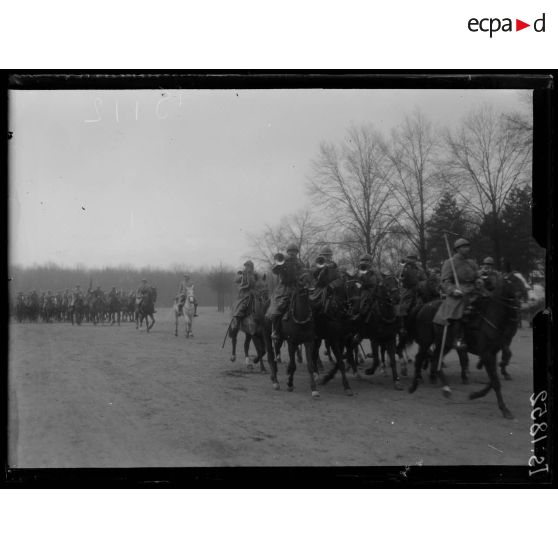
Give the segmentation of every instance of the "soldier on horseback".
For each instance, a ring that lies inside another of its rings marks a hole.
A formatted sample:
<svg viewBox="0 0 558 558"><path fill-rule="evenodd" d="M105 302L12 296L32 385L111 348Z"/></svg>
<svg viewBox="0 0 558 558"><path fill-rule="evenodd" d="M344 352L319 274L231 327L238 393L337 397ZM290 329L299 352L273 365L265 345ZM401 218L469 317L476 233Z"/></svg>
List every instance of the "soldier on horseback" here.
<svg viewBox="0 0 558 558"><path fill-rule="evenodd" d="M489 292L493 291L501 274L494 268L494 261L492 257L488 256L483 261L480 270L480 278L482 282L481 286Z"/></svg>
<svg viewBox="0 0 558 558"><path fill-rule="evenodd" d="M470 242L462 238L454 242L454 250L455 254L452 258L445 261L442 267L441 278L443 291L446 295L434 318L434 323L441 325L447 325L448 321L451 329L456 349L466 349L463 339L463 329L462 322L463 316L475 296L477 289L477 280L479 276L479 270L475 261L468 258L470 250Z"/></svg>
<svg viewBox="0 0 558 558"><path fill-rule="evenodd" d="M401 330L404 331L404 322L405 318L413 307L417 304L419 286L420 282L426 280L426 276L422 269L418 266L418 258L416 254L409 254L404 261L404 266L401 272L400 278L402 290L401 291L401 297L399 309L399 313L401 318Z"/></svg>
<svg viewBox="0 0 558 558"><path fill-rule="evenodd" d="M233 312L233 318L230 327L231 331L234 332L238 329L242 318L246 316L256 285L256 276L254 270L254 265L252 261L249 260L244 263L244 269L238 272L234 282L239 285L238 297Z"/></svg>
<svg viewBox="0 0 558 558"><path fill-rule="evenodd" d="M275 263L272 268L272 272L278 276L279 281L273 293L267 315L272 320L272 339L277 340L281 338L279 334L281 319L288 307L291 297L295 292L301 281L307 280L306 269L302 263L298 258L299 249L293 242L286 247L287 257L280 253L275 255Z"/></svg>
<svg viewBox="0 0 558 558"><path fill-rule="evenodd" d="M315 288L311 296L311 301L318 302L322 309L325 305L325 298L327 295L327 291L332 282L340 278L340 275L337 264L332 259L333 252L330 247L326 246L321 250L311 271L312 276Z"/></svg>
<svg viewBox="0 0 558 558"><path fill-rule="evenodd" d="M81 299L83 299L83 293L79 284L72 290L71 297L70 306L74 307L76 300Z"/></svg>
<svg viewBox="0 0 558 558"><path fill-rule="evenodd" d="M194 289L194 285L189 274L185 273L181 282L180 282L178 294L177 296L180 304L184 304L185 299L187 295L187 291L190 290L192 293ZM197 299L194 294L194 317L198 317L197 310L198 304Z"/></svg>
<svg viewBox="0 0 558 558"><path fill-rule="evenodd" d="M353 319L365 318L371 309L373 293L376 288L381 281L381 277L378 271L373 268L372 261L372 256L368 254L364 254L360 259L358 267L358 275L361 286L360 308L357 314L353 316Z"/></svg>

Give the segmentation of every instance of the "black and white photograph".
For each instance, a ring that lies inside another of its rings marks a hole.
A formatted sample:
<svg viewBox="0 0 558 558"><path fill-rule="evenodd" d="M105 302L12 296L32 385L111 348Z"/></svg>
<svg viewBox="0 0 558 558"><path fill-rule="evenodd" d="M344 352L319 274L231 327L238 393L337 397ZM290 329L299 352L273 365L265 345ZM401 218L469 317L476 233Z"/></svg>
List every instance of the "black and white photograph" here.
<svg viewBox="0 0 558 558"><path fill-rule="evenodd" d="M246 86L224 79L218 88L199 81L193 86L104 87L14 87L8 91L8 268L9 290L8 363L8 467L14 469L106 468L391 467L408 468L462 466L513 466L525 468L524 483L549 477L547 454L531 451L549 435L549 393L534 390L534 324L547 306L547 252L533 235L533 87L435 87L328 84Z"/></svg>

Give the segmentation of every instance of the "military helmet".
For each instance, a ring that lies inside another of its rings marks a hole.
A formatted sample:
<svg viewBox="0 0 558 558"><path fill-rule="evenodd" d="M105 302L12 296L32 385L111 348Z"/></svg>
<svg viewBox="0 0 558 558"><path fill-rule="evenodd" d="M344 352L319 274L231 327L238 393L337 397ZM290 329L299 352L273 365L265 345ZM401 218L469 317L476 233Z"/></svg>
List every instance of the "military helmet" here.
<svg viewBox="0 0 558 558"><path fill-rule="evenodd" d="M485 265L494 265L494 260L493 258L489 256L484 259L482 263Z"/></svg>
<svg viewBox="0 0 558 558"><path fill-rule="evenodd" d="M292 243L291 243L287 246L286 250L287 252L292 251L296 251L298 254L299 250L296 244Z"/></svg>
<svg viewBox="0 0 558 558"><path fill-rule="evenodd" d="M247 260L244 264L243 263L244 267L251 267L249 268L254 269L254 264L251 260Z"/></svg>
<svg viewBox="0 0 558 558"><path fill-rule="evenodd" d="M328 246L324 246L326 247L323 247L319 254L320 255L328 256L332 256L333 254L332 249Z"/></svg>
<svg viewBox="0 0 558 558"><path fill-rule="evenodd" d="M470 246L470 242L467 240L463 238L459 238L454 244L454 250L456 250L461 247L466 246Z"/></svg>

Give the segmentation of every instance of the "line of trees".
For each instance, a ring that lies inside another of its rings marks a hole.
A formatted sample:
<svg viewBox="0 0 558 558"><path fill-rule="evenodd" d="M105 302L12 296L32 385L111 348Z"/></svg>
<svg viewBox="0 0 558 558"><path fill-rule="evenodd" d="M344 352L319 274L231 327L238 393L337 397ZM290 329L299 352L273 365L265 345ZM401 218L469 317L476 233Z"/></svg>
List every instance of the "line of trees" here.
<svg viewBox="0 0 558 558"><path fill-rule="evenodd" d="M268 226L261 234L251 238L252 257L269 265L275 252L283 251L290 241L298 243L302 260L312 263L324 244L333 246L337 263L354 267L363 252L371 254L377 266L385 272L396 272L402 256L409 251L416 252L424 268L439 267L447 255L443 234L447 234L451 244L457 237L464 236L472 242L474 255L480 259L491 255L499 268L509 267L527 274L544 268L544 251L531 238L531 196L532 124L527 110L511 114L498 112L487 105L469 114L455 129L436 129L417 109L388 135L380 134L372 125L349 128L345 138L338 142L323 142L312 164L307 191L311 208L283 218L276 226Z"/></svg>

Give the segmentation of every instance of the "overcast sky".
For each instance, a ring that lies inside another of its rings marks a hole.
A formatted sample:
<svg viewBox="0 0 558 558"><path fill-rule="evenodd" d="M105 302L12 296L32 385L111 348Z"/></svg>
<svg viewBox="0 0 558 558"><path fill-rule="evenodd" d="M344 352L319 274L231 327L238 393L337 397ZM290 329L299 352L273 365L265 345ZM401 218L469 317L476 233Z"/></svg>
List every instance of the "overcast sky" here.
<svg viewBox="0 0 558 558"><path fill-rule="evenodd" d="M452 125L473 108L489 103L503 110L522 108L521 93L510 91L392 90L371 90L149 91L13 91L9 99L9 126L14 135L9 144L9 172L10 262L25 265L53 262L66 266L81 264L90 267L122 265L167 267L176 265L187 268L225 264L237 267L250 253L249 235L259 234L266 224L274 225L284 216L307 206L306 187L312 158L317 156L320 141L341 141L350 125L372 124L387 132L417 106L434 124Z"/></svg>

